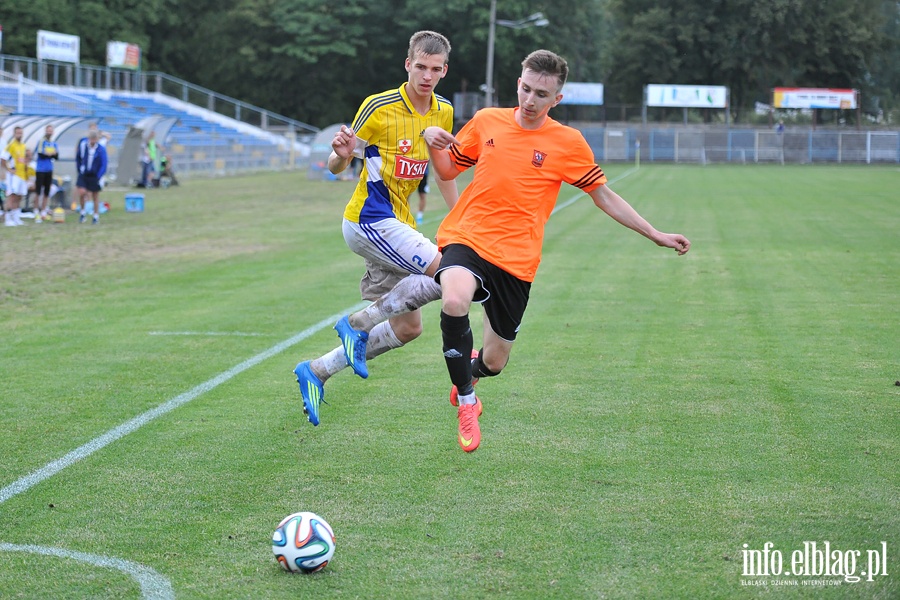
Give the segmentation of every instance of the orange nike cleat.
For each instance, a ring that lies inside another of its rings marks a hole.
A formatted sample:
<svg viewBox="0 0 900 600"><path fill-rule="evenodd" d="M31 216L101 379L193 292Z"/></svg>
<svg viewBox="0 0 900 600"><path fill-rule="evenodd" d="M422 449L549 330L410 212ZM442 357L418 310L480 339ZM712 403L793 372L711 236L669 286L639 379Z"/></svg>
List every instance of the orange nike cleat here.
<svg viewBox="0 0 900 600"><path fill-rule="evenodd" d="M466 452L472 452L476 450L480 444L480 427L478 421L478 412L477 408L480 402L473 404L464 404L459 406L458 411L459 429L458 438L458 442L461 448Z"/></svg>

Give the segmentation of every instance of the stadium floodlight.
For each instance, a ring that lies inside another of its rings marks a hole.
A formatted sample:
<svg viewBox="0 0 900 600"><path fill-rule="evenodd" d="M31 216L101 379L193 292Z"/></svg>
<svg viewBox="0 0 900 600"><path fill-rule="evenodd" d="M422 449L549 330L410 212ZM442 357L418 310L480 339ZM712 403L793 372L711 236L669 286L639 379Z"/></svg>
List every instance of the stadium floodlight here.
<svg viewBox="0 0 900 600"><path fill-rule="evenodd" d="M494 105L494 93L493 82L495 31L497 25L513 29L523 29L531 27L543 27L549 25L549 20L547 20L541 12L537 12L527 17L517 20L505 20L496 18L496 0L491 0L486 75L486 82L483 88L485 95L485 106L489 107Z"/></svg>
<svg viewBox="0 0 900 600"><path fill-rule="evenodd" d="M549 25L549 22L540 11L525 18L516 21L497 19L495 24L514 29L522 29L534 26L540 27Z"/></svg>

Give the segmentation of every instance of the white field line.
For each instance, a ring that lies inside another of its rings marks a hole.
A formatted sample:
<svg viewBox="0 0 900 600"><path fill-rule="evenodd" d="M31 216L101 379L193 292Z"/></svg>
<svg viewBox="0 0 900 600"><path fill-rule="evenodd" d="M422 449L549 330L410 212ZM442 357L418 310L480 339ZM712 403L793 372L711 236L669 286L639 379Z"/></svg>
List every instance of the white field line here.
<svg viewBox="0 0 900 600"><path fill-rule="evenodd" d="M190 331L151 331L148 335L155 336L208 336L212 337L217 336L259 337L267 336L267 334L260 333L236 332L212 332Z"/></svg>
<svg viewBox="0 0 900 600"><path fill-rule="evenodd" d="M77 560L78 561L105 568L115 569L123 572L132 577L140 586L142 598L150 600L172 600L176 597L171 583L164 577L151 568L126 560L56 548L31 545L17 545L0 542L0 551L15 552L24 552Z"/></svg>
<svg viewBox="0 0 900 600"><path fill-rule="evenodd" d="M0 490L0 504L21 493L26 491L66 468L163 415L228 381L237 375L278 354L330 326L345 314L358 310L369 303L359 303L343 312L326 318L296 335L241 363L184 393L110 430L105 433Z"/></svg>

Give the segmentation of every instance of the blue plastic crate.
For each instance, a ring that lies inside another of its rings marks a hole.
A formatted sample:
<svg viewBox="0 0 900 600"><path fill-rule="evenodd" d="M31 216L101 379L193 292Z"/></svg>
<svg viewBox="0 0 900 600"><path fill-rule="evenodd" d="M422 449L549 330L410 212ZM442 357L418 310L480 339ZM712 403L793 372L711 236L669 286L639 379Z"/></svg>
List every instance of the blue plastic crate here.
<svg viewBox="0 0 900 600"><path fill-rule="evenodd" d="M144 208L144 194L129 194L125 196L125 208L126 212L143 212Z"/></svg>

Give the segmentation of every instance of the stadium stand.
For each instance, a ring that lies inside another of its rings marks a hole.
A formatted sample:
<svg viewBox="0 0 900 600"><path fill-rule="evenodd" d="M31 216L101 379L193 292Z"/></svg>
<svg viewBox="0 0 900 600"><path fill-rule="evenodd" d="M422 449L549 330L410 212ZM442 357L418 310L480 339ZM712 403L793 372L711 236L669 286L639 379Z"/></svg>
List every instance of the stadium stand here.
<svg viewBox="0 0 900 600"><path fill-rule="evenodd" d="M127 164L119 164L124 144L130 132L140 131L144 140L153 130L178 174L224 174L243 171L304 167L309 154L309 143L317 128L303 124L296 128L292 124L279 133L265 129L159 92L100 89L46 84L25 78L21 71L14 73L0 71L0 124L4 129L0 144L6 145L16 124L25 127L25 142L29 147L35 145L47 124L53 124L56 130L55 138L61 150L55 173L75 179L74 157L77 141L86 134L88 123L94 122L111 136L108 145L110 178L126 185L137 183L139 154L130 149L125 154Z"/></svg>

